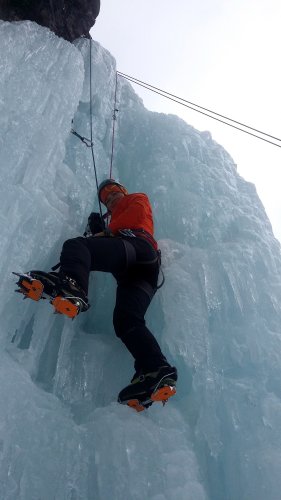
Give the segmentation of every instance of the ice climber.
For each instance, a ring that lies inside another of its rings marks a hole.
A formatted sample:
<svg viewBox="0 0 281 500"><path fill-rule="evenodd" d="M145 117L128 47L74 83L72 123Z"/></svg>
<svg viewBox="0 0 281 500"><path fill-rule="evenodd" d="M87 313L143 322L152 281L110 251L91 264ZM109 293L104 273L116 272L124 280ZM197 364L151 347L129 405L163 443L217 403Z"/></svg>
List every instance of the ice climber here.
<svg viewBox="0 0 281 500"><path fill-rule="evenodd" d="M111 218L107 228L99 213L93 213L89 216L88 223L84 237L78 237L65 241L61 252L59 272L45 273L38 271L30 272L31 276L41 280L46 291L53 286L66 298L71 302L77 300L82 311L88 310L88 289L89 275L91 271L99 271L111 273L117 281L116 301L113 316L113 323L116 334L123 342L135 360L135 374L130 384L120 392L118 402L134 407L138 412L147 407L154 401L165 401L176 392L177 369L169 364L154 336L147 327L144 317L157 288L160 261L158 247L153 235L154 230L151 205L146 194L142 193L129 194L125 187L112 179L107 179L100 184L98 191L99 200L106 206Z"/></svg>

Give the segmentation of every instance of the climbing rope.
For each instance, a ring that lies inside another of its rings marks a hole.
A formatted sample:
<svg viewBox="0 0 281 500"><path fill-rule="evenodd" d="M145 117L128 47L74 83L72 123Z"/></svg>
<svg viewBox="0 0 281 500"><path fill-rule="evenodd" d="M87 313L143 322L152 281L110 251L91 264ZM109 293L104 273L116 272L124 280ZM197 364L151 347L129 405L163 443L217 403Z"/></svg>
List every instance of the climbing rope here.
<svg viewBox="0 0 281 500"><path fill-rule="evenodd" d="M220 122L231 127L278 147L281 147L281 144L277 144L265 138L268 137L277 141L281 143L281 139L274 136L266 133L242 123L215 112L203 107L193 103L173 94L152 85L142 81L136 78L121 72L117 71L118 76L122 77L127 80L155 93L179 104ZM266 137L262 137L251 132L249 130L252 130ZM232 124L235 123L243 127L248 130L245 130ZM216 117L219 117L227 120L232 123L229 123ZM216 116L208 114L211 113Z"/></svg>
<svg viewBox="0 0 281 500"><path fill-rule="evenodd" d="M98 182L96 165L94 152L93 131L93 122L92 99L92 41L90 38L90 62L89 66L90 92L90 129L90 139L83 136L78 133L75 129L71 128L71 133L80 139L87 147L91 148L92 157L94 168L95 177L97 193L98 191ZM114 103L113 115L112 119L113 119L112 131L111 152L109 178L112 179L113 162L114 154L115 132L115 125L117 118L118 109L117 108L117 88L118 76L116 71L115 80ZM98 197L99 208L100 214L102 218L104 217L102 214L102 209L100 201Z"/></svg>
<svg viewBox="0 0 281 500"><path fill-rule="evenodd" d="M116 106L117 106L117 86L118 76L116 71L115 78L115 83L114 102L113 118L112 131L112 138L111 153L110 168L109 177L111 180L112 176L113 162L114 150L115 130L115 122L116 124L118 110Z"/></svg>
<svg viewBox="0 0 281 500"><path fill-rule="evenodd" d="M90 93L89 100L90 104L89 109L90 133L90 139L87 138L81 135L76 131L72 127L71 133L80 139L87 147L91 148L91 151L94 169L95 178L97 193L98 191L98 182L96 164L94 151L93 132L93 122L92 99L92 39L89 40L90 44L89 57L90 57L89 66L89 83ZM103 217L101 203L98 197L99 210L101 217Z"/></svg>
<svg viewBox="0 0 281 500"><path fill-rule="evenodd" d="M90 37L90 136L91 150L94 168L95 177L97 193L98 191L98 182L96 166L94 153L93 142L93 130L92 115L93 117L92 108L92 40ZM99 197L98 198L99 210L101 217L103 216L102 211L101 203Z"/></svg>

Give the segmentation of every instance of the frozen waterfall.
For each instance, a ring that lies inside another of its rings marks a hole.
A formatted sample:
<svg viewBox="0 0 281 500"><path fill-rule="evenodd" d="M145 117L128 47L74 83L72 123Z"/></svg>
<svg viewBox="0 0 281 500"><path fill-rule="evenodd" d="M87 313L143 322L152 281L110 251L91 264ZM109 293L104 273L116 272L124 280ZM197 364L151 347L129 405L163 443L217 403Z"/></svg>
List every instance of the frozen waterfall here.
<svg viewBox="0 0 281 500"><path fill-rule="evenodd" d="M118 80L118 121L113 173L129 190L147 192L153 204L157 235L162 251L166 283L156 296L146 318L166 354L179 370L178 394L164 407L156 403L146 412L138 413L115 402L118 392L128 383L133 372L132 359L114 333L111 321L115 285L112 278L99 273L91 278L90 297L91 309L73 321L53 315L51 306L43 302L22 301L14 292L12 271L49 270L58 260L61 246L65 239L82 234L89 214L97 205L95 182L91 152L70 131L72 127L82 136L89 137L89 40L80 39L73 45L57 37L47 29L30 22L7 24L0 21L0 110L1 226L0 447L0 498L4 500L262 500L280 500L281 482L281 259L280 248L254 186L241 178L230 155L205 132L199 132L175 116L149 112L125 79ZM95 155L99 179L107 177L109 172L115 69L114 58L97 43L93 42L92 64Z"/></svg>

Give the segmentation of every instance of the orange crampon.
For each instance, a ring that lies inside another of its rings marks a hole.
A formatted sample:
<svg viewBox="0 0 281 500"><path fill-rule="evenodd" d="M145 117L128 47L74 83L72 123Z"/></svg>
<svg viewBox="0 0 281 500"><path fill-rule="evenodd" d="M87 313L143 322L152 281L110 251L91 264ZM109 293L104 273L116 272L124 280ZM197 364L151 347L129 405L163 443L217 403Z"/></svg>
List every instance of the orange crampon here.
<svg viewBox="0 0 281 500"><path fill-rule="evenodd" d="M56 296L51 302L55 309L55 313L62 314L67 316L72 319L74 318L79 314L80 310L80 304L77 300L76 303L75 303L67 298L65 298L61 296Z"/></svg>

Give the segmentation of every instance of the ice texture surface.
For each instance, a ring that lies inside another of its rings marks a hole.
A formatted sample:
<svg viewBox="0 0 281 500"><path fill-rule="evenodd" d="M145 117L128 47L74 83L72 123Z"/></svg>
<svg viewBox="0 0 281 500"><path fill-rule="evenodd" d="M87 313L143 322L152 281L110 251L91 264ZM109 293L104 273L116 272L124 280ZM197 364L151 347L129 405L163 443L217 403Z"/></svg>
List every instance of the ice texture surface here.
<svg viewBox="0 0 281 500"><path fill-rule="evenodd" d="M133 372L132 359L114 333L111 321L115 285L112 278L101 273L92 277L90 291L91 310L73 321L52 315L51 307L45 302L22 301L15 293L11 272L37 268L47 270L59 260L60 249L64 240L82 234L90 211L97 208L95 181L91 151L70 133L71 127L84 136L89 137L89 41L81 39L72 45L33 23L0 23L0 98L1 238L0 445L0 498L12 500L141 500L279 500L281 487L281 388L281 265L280 248L254 186L240 177L230 156L207 132L199 132L175 116L148 112L127 81L118 80L118 117L113 174L132 191L147 192L153 204L157 235L162 251L166 281L152 303L147 320L169 359L179 370L178 394L163 408L156 403L146 412L139 414L116 403L116 395L128 382ZM112 117L116 66L113 57L97 43L92 42L94 150L99 180L109 176Z"/></svg>

